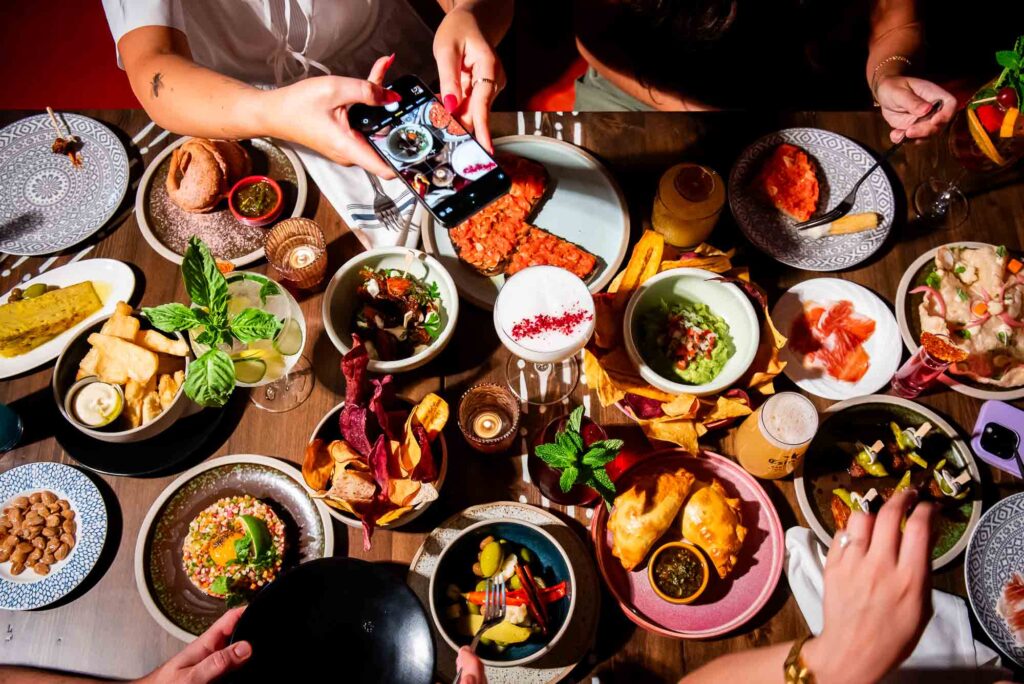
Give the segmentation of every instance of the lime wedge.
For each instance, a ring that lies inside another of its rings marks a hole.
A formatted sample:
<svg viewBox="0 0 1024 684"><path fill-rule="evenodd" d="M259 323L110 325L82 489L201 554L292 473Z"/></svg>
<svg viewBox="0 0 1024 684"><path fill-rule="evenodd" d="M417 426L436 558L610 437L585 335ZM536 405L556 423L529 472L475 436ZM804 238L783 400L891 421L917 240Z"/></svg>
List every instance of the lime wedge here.
<svg viewBox="0 0 1024 684"><path fill-rule="evenodd" d="M244 310L253 306L253 301L241 294L233 294L228 300L228 317L230 319L236 316Z"/></svg>
<svg viewBox="0 0 1024 684"><path fill-rule="evenodd" d="M272 539L265 522L261 519L251 515L243 515L239 517L243 526L253 542L253 550L256 556L260 556L271 547Z"/></svg>
<svg viewBox="0 0 1024 684"><path fill-rule="evenodd" d="M301 327L296 319L288 318L284 323L276 338L274 340L274 348L282 354L288 356L296 354L301 351L303 343L303 339Z"/></svg>
<svg viewBox="0 0 1024 684"><path fill-rule="evenodd" d="M260 382L266 374L267 370L267 366L266 362L260 359L244 359L240 360L235 360L234 365L236 381L247 384L254 384Z"/></svg>

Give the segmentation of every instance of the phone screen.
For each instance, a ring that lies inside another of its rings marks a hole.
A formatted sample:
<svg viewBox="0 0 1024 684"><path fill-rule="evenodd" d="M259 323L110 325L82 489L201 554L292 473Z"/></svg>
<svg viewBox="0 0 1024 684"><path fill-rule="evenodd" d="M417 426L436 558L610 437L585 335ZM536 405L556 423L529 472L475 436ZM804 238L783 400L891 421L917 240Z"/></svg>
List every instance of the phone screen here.
<svg viewBox="0 0 1024 684"><path fill-rule="evenodd" d="M402 96L402 101L381 107L355 105L348 110L351 128L364 134L375 149L422 201L438 221L449 227L460 223L509 190L509 179L493 157L474 139L423 82L413 76L403 76L388 87Z"/></svg>

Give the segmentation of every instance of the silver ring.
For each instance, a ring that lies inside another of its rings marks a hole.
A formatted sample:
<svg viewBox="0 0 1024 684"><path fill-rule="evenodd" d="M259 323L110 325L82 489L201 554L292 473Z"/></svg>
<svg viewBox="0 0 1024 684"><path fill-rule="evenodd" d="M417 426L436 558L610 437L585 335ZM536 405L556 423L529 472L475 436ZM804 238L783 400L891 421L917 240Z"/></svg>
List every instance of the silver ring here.
<svg viewBox="0 0 1024 684"><path fill-rule="evenodd" d="M476 88L477 84L482 82L490 84L495 90L495 91L499 91L500 89L496 81L492 79L484 77L482 77L475 80L471 83L471 88Z"/></svg>
<svg viewBox="0 0 1024 684"><path fill-rule="evenodd" d="M842 532L838 537L838 543L840 548L844 549L850 545L851 541L850 535L846 532Z"/></svg>

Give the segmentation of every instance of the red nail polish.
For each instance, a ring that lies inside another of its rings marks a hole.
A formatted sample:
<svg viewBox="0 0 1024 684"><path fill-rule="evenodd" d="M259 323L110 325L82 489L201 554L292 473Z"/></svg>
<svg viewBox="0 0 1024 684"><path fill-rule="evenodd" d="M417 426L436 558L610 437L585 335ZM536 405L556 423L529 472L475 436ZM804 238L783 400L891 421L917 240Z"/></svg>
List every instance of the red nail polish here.
<svg viewBox="0 0 1024 684"><path fill-rule="evenodd" d="M396 53L392 53L387 59L385 63L383 68L386 72L392 65L396 57Z"/></svg>
<svg viewBox="0 0 1024 684"><path fill-rule="evenodd" d="M449 113L454 113L458 107L458 101L456 97L452 94L444 95L443 101L445 109Z"/></svg>
<svg viewBox="0 0 1024 684"><path fill-rule="evenodd" d="M402 98L400 94L394 91L388 91L386 93L384 99L385 103L395 103L400 102Z"/></svg>

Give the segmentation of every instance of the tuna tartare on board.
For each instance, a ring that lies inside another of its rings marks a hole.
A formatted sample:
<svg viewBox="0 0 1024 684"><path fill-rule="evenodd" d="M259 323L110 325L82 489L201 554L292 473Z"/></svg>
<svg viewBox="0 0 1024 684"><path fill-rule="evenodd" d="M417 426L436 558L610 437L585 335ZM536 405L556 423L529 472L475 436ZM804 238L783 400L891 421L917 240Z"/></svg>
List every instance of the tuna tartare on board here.
<svg viewBox="0 0 1024 684"><path fill-rule="evenodd" d="M220 499L203 510L191 522L182 547L182 562L188 578L203 593L215 598L227 599L232 605L273 580L281 570L285 549L285 527L283 522L267 504L249 495L239 495Z"/></svg>
<svg viewBox="0 0 1024 684"><path fill-rule="evenodd" d="M598 259L583 248L527 222L548 188L548 174L541 164L515 155L499 154L495 157L511 178L511 189L508 193L463 223L450 230L449 237L460 259L485 276L505 275L509 276L529 266L550 265L564 268L584 279L593 272Z"/></svg>
<svg viewBox="0 0 1024 684"><path fill-rule="evenodd" d="M817 208L819 196L819 186L814 163L806 152L798 147L787 143L782 143L776 147L764 162L760 172L754 182L755 190L778 210L797 221L805 221L811 218Z"/></svg>

